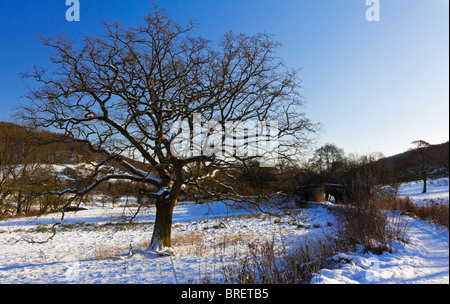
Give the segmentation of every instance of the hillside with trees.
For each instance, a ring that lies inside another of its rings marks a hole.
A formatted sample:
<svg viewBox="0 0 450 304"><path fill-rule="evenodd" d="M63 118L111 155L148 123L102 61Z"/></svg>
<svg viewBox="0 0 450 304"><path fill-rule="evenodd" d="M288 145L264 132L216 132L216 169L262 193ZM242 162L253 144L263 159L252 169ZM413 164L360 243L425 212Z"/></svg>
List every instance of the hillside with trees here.
<svg viewBox="0 0 450 304"><path fill-rule="evenodd" d="M84 188L92 178L93 174L104 174L112 170L121 171L120 165L112 159L102 163L99 169L92 165L98 161L99 157L87 144L74 141L58 133L41 130L8 122L0 122L0 217L40 214L59 211L61 207L67 205L66 197L54 193L67 188ZM127 194L137 196L139 191L131 182L114 182L105 184L96 188L94 192L116 198ZM144 169L148 167L140 162L128 159L135 167ZM67 210L75 207L66 206ZM80 199L89 199L86 197Z"/></svg>
<svg viewBox="0 0 450 304"><path fill-rule="evenodd" d="M449 142L433 145L421 140L410 143L414 146L407 151L401 154L393 156L388 158L395 170L399 180L404 182L421 179L424 183L424 187L423 192L426 192L426 182L428 178L431 178L444 176L448 176L449 172Z"/></svg>

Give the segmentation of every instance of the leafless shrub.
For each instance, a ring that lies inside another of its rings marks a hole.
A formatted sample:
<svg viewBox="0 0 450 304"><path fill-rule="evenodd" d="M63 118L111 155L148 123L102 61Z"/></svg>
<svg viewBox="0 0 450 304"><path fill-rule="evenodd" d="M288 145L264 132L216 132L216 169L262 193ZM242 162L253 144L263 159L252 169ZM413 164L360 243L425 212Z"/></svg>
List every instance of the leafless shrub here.
<svg viewBox="0 0 450 304"><path fill-rule="evenodd" d="M387 214L382 212L372 204L367 206L349 206L345 207L344 212L346 220L345 221L345 228L343 232L344 237L348 240L348 243L354 246L358 245L362 245L366 251L380 254L384 251L389 251L389 246L386 240L386 234L388 223L389 223Z"/></svg>
<svg viewBox="0 0 450 304"><path fill-rule="evenodd" d="M340 208L341 214L337 230L340 236L343 248L347 250L353 250L362 246L363 250L367 252L371 252L375 254L380 254L386 251L393 252L393 242L398 241L407 242L407 234L408 222L397 212L389 213L386 209L386 198L375 197L365 203L349 204L345 205Z"/></svg>
<svg viewBox="0 0 450 304"><path fill-rule="evenodd" d="M248 246L248 254L236 264L232 265L227 265L222 267L223 278L225 283L238 284L305 284L309 283L314 273L320 270L329 258L336 253L335 242L330 238L325 237L320 239L306 239L302 242L297 243L291 249L284 245L279 246L274 240L261 243L250 243Z"/></svg>

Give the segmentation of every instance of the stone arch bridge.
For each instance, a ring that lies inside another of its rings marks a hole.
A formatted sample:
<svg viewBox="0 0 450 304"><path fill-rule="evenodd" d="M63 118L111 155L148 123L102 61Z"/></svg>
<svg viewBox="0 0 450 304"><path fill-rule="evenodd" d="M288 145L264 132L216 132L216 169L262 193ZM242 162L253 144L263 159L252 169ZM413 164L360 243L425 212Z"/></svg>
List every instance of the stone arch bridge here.
<svg viewBox="0 0 450 304"><path fill-rule="evenodd" d="M311 201L322 202L330 199L330 196L333 196L335 203L340 202L344 199L345 185L341 184L334 184L325 183L321 184L317 184L305 185L297 187L295 194L299 196L303 201Z"/></svg>

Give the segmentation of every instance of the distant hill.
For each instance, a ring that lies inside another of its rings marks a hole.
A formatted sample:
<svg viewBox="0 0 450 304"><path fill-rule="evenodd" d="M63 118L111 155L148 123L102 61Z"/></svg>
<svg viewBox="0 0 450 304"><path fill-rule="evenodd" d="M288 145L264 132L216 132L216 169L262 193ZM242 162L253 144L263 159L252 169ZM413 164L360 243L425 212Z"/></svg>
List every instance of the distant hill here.
<svg viewBox="0 0 450 304"><path fill-rule="evenodd" d="M44 130L37 130L9 122L0 122L0 155L3 154L3 162L7 161L13 164L19 164L31 162L36 162L48 164L76 164L97 161L104 158L104 155L92 152L87 145L79 142L57 142L64 137L62 134L51 132ZM148 166L139 161L127 158L129 162L138 168L147 170Z"/></svg>
<svg viewBox="0 0 450 304"><path fill-rule="evenodd" d="M0 122L0 218L21 214L26 214L31 211L43 212L56 210L67 202L64 198L53 196L39 196L40 193L64 189L76 189L83 188L88 184L92 183L92 178L99 175L103 169L113 170L117 173L124 172L123 167L113 159L108 159L106 155L93 152L87 144L73 141L62 142L63 134L29 128L8 122ZM143 187L128 181L109 180L103 183L95 188L94 192L116 198L126 195L137 196ZM141 162L124 157L121 157L141 170L149 170L149 166ZM101 161L102 165L97 167L92 165Z"/></svg>
<svg viewBox="0 0 450 304"><path fill-rule="evenodd" d="M420 160L417 158L417 154L418 150L421 150L422 154L426 156L429 167L430 176L441 176L449 174L449 141L441 144L431 145L429 147L417 149L412 149L408 151L385 158L393 167L404 180L411 180L417 178L411 175L411 173L415 168L420 167L419 164Z"/></svg>
<svg viewBox="0 0 450 304"><path fill-rule="evenodd" d="M447 142L440 144L432 145L429 147L425 149L427 149L433 153L439 155L439 154L443 156L447 155L447 159L448 159L449 149L449 142ZM404 151L406 152L400 153L386 158L392 161L390 162L394 165L403 159L409 158L408 157L409 151Z"/></svg>
<svg viewBox="0 0 450 304"><path fill-rule="evenodd" d="M11 163L18 164L30 162L34 162L58 164L73 164L82 161L83 156L89 158L94 156L85 145L76 142L70 143L64 143L56 142L63 137L63 135L43 130L36 130L12 123L8 122L0 122L0 151L3 151L4 157Z"/></svg>

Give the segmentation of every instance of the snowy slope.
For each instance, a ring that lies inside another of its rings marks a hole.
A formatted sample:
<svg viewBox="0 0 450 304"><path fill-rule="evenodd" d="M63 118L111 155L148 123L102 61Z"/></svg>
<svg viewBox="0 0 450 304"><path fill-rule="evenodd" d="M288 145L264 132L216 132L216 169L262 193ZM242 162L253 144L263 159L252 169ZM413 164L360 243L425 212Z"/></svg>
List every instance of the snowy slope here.
<svg viewBox="0 0 450 304"><path fill-rule="evenodd" d="M426 203L426 200L442 200L448 203L449 199L449 177L443 177L445 178L432 179L427 182L427 193L422 193L423 187L423 182L421 181L406 183L401 185L398 192L399 197L404 197L409 196L414 202L419 203Z"/></svg>

